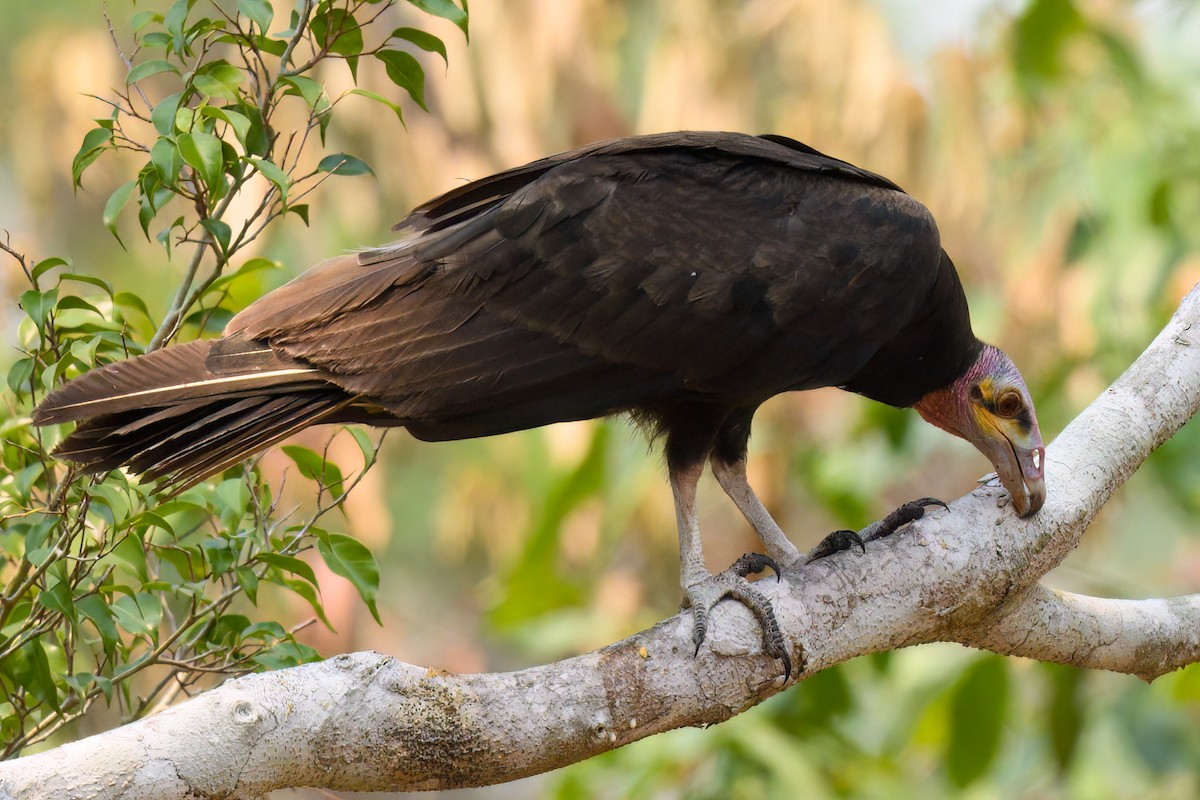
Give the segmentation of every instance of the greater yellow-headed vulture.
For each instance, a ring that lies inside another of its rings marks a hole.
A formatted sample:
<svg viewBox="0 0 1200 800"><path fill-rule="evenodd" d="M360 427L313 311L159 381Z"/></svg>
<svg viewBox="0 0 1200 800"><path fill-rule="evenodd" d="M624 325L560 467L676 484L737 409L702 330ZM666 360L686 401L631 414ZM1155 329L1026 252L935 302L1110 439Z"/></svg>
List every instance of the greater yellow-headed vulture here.
<svg viewBox="0 0 1200 800"><path fill-rule="evenodd" d="M652 424L663 438L680 533L683 591L696 616L696 646L703 640L707 611L722 597L731 596L751 606L765 626L768 652L789 663L768 603L743 578L771 559L743 559L734 571L711 576L704 566L695 506L695 485L706 463L763 540L767 555L786 566L801 558L746 483L745 460L752 416L761 403L779 393L834 385L894 406L913 406L928 421L975 444L992 461L1019 514L1036 513L1044 499L1042 439L1026 384L1008 356L974 336L962 287L928 210L888 180L783 137L686 132L617 139L586 146L464 185L419 207L396 227L403 236L392 245L328 260L251 305L231 321L221 339L189 342L91 371L49 395L34 414L37 424L81 421L56 452L96 472L122 466L177 487L195 483L311 424L352 422L405 427L419 439L434 441L477 437L626 412Z"/></svg>

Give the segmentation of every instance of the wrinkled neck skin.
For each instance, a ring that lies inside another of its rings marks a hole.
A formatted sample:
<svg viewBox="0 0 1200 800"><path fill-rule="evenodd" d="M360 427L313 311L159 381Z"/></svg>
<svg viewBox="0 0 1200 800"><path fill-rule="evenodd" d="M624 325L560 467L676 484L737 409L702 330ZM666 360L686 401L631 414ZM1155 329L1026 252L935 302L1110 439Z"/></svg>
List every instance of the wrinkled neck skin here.
<svg viewBox="0 0 1200 800"><path fill-rule="evenodd" d="M973 381L978 380L978 376L972 376L974 365L971 371L961 376L946 388L929 392L912 406L925 421L960 438L970 440L969 434L972 428L972 419L968 398L969 388Z"/></svg>
<svg viewBox="0 0 1200 800"><path fill-rule="evenodd" d="M1024 516L1040 509L1045 497L1044 470L1044 449L1034 407L1024 380L1009 358L997 348L987 345L965 372L947 387L927 393L913 405L926 421L972 443L992 462L1002 483L1012 496L1019 514ZM1001 414L998 404L1014 392L1019 393L1021 403L1014 409Z"/></svg>

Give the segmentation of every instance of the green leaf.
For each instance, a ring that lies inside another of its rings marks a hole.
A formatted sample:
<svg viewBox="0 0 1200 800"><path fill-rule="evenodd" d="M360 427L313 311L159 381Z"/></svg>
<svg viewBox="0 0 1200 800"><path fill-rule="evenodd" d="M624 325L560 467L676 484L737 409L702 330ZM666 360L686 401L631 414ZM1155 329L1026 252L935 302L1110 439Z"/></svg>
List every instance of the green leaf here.
<svg viewBox="0 0 1200 800"><path fill-rule="evenodd" d="M204 95L232 102L236 102L239 98L239 88L246 78L246 72L224 61L217 61L206 65L196 72L192 81L194 87Z"/></svg>
<svg viewBox="0 0 1200 800"><path fill-rule="evenodd" d="M64 258L56 257L51 257L38 262L31 271L32 277L35 282L44 274L49 270L61 266L69 266L70 262Z"/></svg>
<svg viewBox="0 0 1200 800"><path fill-rule="evenodd" d="M105 205L102 216L105 226L119 243L123 244L117 230L117 220L121 211L128 202L138 181L129 181L116 189L110 196Z"/></svg>
<svg viewBox="0 0 1200 800"><path fill-rule="evenodd" d="M257 257L249 260L240 267L236 272L222 276L212 283L209 289L209 293L222 292L226 291L228 287L246 276L264 269L276 269L280 268L280 263L261 257Z"/></svg>
<svg viewBox="0 0 1200 800"><path fill-rule="evenodd" d="M145 302L138 296L130 292L118 292L113 297L114 304L123 309L131 309L139 313L152 323L154 321Z"/></svg>
<svg viewBox="0 0 1200 800"><path fill-rule="evenodd" d="M243 106L242 108L251 123L250 128L243 143L247 155L266 156L270 150L271 142L267 134L265 125L258 109L251 106Z"/></svg>
<svg viewBox="0 0 1200 800"><path fill-rule="evenodd" d="M38 602L46 608L60 613L72 623L77 623L78 619L77 609L74 604L71 586L65 580L56 580L38 595Z"/></svg>
<svg viewBox="0 0 1200 800"><path fill-rule="evenodd" d="M164 16L164 27L171 36L177 53L182 54L186 51L186 42L183 32L183 26L195 0L177 0Z"/></svg>
<svg viewBox="0 0 1200 800"><path fill-rule="evenodd" d="M238 581L242 588L248 600L253 604L257 605L257 592L259 581L257 574L247 566L240 566L235 569L235 573Z"/></svg>
<svg viewBox="0 0 1200 800"><path fill-rule="evenodd" d="M86 492L91 501L91 508L105 516L110 525L122 522L128 517L130 510L130 504L128 498L110 482L98 483L87 488ZM106 509L108 514L103 514Z"/></svg>
<svg viewBox="0 0 1200 800"><path fill-rule="evenodd" d="M30 380L34 374L35 364L33 358L25 358L17 361L10 367L6 377L6 381L9 388L14 394L20 394L30 390Z"/></svg>
<svg viewBox="0 0 1200 800"><path fill-rule="evenodd" d="M69 295L60 299L56 305L56 322L58 327L66 332L75 333L87 326L92 326L105 324L102 313L92 304L78 296ZM89 316L94 316L102 318L98 322L85 318ZM81 315L68 313L72 311L83 311L88 313ZM82 344L82 341L76 341L72 348L73 353L78 345Z"/></svg>
<svg viewBox="0 0 1200 800"><path fill-rule="evenodd" d="M315 109L324 91L322 85L311 79L303 76L291 76L282 79L282 82L293 87L284 94L301 96L310 109Z"/></svg>
<svg viewBox="0 0 1200 800"><path fill-rule="evenodd" d="M155 237L158 242L164 246L169 258L171 251L171 233L177 228L183 228L184 217L180 216L173 221L171 225L161 230Z"/></svg>
<svg viewBox="0 0 1200 800"><path fill-rule="evenodd" d="M206 218L199 223L213 236L219 247L219 251L223 254L227 252L229 248L232 234L230 226L226 223L218 219Z"/></svg>
<svg viewBox="0 0 1200 800"><path fill-rule="evenodd" d="M251 157L246 159L266 178L279 190L283 204L286 208L288 190L291 185L291 181L287 174L277 165L265 159Z"/></svg>
<svg viewBox="0 0 1200 800"><path fill-rule="evenodd" d="M57 288L42 292L35 290L29 290L21 294L19 301L19 305L33 321L39 330L44 330L48 316L57 303L58 293Z"/></svg>
<svg viewBox="0 0 1200 800"><path fill-rule="evenodd" d="M376 604L376 597L379 586L380 575L377 563L369 549L356 539L345 534L327 533L322 531L318 534L318 549L325 562L332 572L347 579L355 586L377 623L382 624Z"/></svg>
<svg viewBox="0 0 1200 800"><path fill-rule="evenodd" d="M136 33L139 32L152 22L162 23L163 17L160 13L147 11L142 11L132 15L130 22L131 30Z"/></svg>
<svg viewBox="0 0 1200 800"><path fill-rule="evenodd" d="M287 587L307 601L320 621L331 631L336 631L327 617L320 601L317 589L314 585L305 581L283 578L282 585Z"/></svg>
<svg viewBox="0 0 1200 800"><path fill-rule="evenodd" d="M143 49L156 48L164 48L169 47L172 43L172 39L170 35L162 32L151 32L143 36L141 40L141 45Z"/></svg>
<svg viewBox="0 0 1200 800"><path fill-rule="evenodd" d="M401 39L409 42L426 51L439 54L448 66L448 55L445 45L440 38L421 30L409 27L396 28L390 35L388 39Z"/></svg>
<svg viewBox="0 0 1200 800"><path fill-rule="evenodd" d="M223 156L221 139L211 134L197 132L180 134L177 140L180 153L187 164L193 167L210 190L219 185L223 171Z"/></svg>
<svg viewBox="0 0 1200 800"><path fill-rule="evenodd" d="M309 226L309 204L298 204L288 207L288 212L293 213L300 217L306 226Z"/></svg>
<svg viewBox="0 0 1200 800"><path fill-rule="evenodd" d="M175 142L166 137L160 137L151 148L151 161L158 173L160 179L165 185L173 186L177 180L179 172L183 165L183 161Z"/></svg>
<svg viewBox="0 0 1200 800"><path fill-rule="evenodd" d="M80 186L82 174L110 144L113 134L111 130L105 127L101 127L90 130L85 136L81 145L72 162L72 179L75 186Z"/></svg>
<svg viewBox="0 0 1200 800"><path fill-rule="evenodd" d="M945 760L948 777L958 788L966 787L986 774L999 750L1008 703L1008 682L1007 665L1001 657L991 655L980 658L965 671L951 698L949 739Z"/></svg>
<svg viewBox="0 0 1200 800"><path fill-rule="evenodd" d="M230 125L238 141L244 145L252 126L251 120L247 116L229 108L220 108L209 106L205 106L199 110L202 116L223 121Z"/></svg>
<svg viewBox="0 0 1200 800"><path fill-rule="evenodd" d="M122 596L111 605L111 609L119 626L133 635L145 635L156 641L162 617L162 605L160 600L153 595L143 592L139 592L133 595Z"/></svg>
<svg viewBox="0 0 1200 800"><path fill-rule="evenodd" d="M248 18L259 27L260 31L264 34L268 32L273 20L273 8L267 0L238 0L238 10L239 14Z"/></svg>
<svg viewBox="0 0 1200 800"><path fill-rule="evenodd" d="M317 169L322 172L326 172L336 175L345 175L350 176L366 174L374 174L372 169L367 163L356 157L345 153L336 153L325 157L319 163Z"/></svg>
<svg viewBox="0 0 1200 800"><path fill-rule="evenodd" d="M365 430L358 426L348 426L346 429L355 440L362 453L365 464L370 464L374 459L377 451L377 447L375 442Z"/></svg>
<svg viewBox="0 0 1200 800"><path fill-rule="evenodd" d="M356 88L349 91L349 94L364 96L391 109L395 113L402 125L404 121L401 107L387 98L380 94L370 90Z"/></svg>
<svg viewBox="0 0 1200 800"><path fill-rule="evenodd" d="M169 136L175 132L176 117L182 97L182 93L175 93L165 97L155 105L151 114L151 121L156 131L162 136Z"/></svg>
<svg viewBox="0 0 1200 800"><path fill-rule="evenodd" d="M210 538L201 542L202 550L214 576L222 575L230 571L236 563L238 551L230 540L219 538Z"/></svg>
<svg viewBox="0 0 1200 800"><path fill-rule="evenodd" d="M255 555L254 560L293 574L297 575L317 586L317 577L311 565L299 558L292 556L275 553L263 552Z"/></svg>
<svg viewBox="0 0 1200 800"><path fill-rule="evenodd" d="M315 40L321 48L327 44L329 51L341 55L354 56L363 51L363 39L361 29L354 17L344 9L332 8L328 12L315 15L309 24Z"/></svg>
<svg viewBox="0 0 1200 800"><path fill-rule="evenodd" d="M146 552L140 537L131 534L122 537L113 547L113 558L119 561L128 573L139 581L147 582L150 576L149 571L146 567Z"/></svg>
<svg viewBox="0 0 1200 800"><path fill-rule="evenodd" d="M449 20L461 29L464 35L469 41L468 20L468 13L451 0L409 0L412 5L433 15Z"/></svg>
<svg viewBox="0 0 1200 800"><path fill-rule="evenodd" d="M59 277L60 283L65 282L75 282L82 283L99 288L111 297L113 293L112 286L105 280L95 276L76 273L62 273Z"/></svg>
<svg viewBox="0 0 1200 800"><path fill-rule="evenodd" d="M253 656L252 660L268 670L276 670L321 660L319 653L314 648L292 641L280 643Z"/></svg>
<svg viewBox="0 0 1200 800"><path fill-rule="evenodd" d="M375 53L375 57L384 63L388 77L396 85L406 90L422 109L427 110L424 99L424 71L415 57L407 52L392 50L384 50Z"/></svg>
<svg viewBox="0 0 1200 800"><path fill-rule="evenodd" d="M337 465L328 461L318 454L310 449L299 445L285 445L281 449L297 466L302 475L318 482L332 493L335 497L341 494L342 489L343 477Z"/></svg>
<svg viewBox="0 0 1200 800"><path fill-rule="evenodd" d="M58 690L53 679L46 652L40 640L34 639L0 661L0 673L6 676L18 687L40 702L45 702L55 710L59 710Z"/></svg>
<svg viewBox="0 0 1200 800"><path fill-rule="evenodd" d="M172 64L164 60L158 59L144 62L131 69L126 78L126 84L131 85L151 76L165 72L170 72L178 74L178 69Z"/></svg>

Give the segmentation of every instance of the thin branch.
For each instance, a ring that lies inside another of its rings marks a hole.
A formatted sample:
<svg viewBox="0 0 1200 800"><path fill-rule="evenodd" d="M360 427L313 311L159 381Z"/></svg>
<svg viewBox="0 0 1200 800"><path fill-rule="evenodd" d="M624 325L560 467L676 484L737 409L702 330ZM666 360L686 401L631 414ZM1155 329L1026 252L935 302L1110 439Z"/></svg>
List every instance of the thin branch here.
<svg viewBox="0 0 1200 800"><path fill-rule="evenodd" d="M111 39L118 55L126 67L127 72L131 72L133 68L133 63L124 53L121 46L107 9L107 3L102 8L102 14L106 23ZM134 84L135 89L143 101L149 109L153 109L153 105L140 87Z"/></svg>
<svg viewBox="0 0 1200 800"><path fill-rule="evenodd" d="M313 0L304 0L298 16L296 25L293 35L289 40L285 49L280 58L281 71L276 79L294 76L300 72L288 69L287 65L290 61L295 49L303 38L304 33L308 30L308 22L313 6Z"/></svg>

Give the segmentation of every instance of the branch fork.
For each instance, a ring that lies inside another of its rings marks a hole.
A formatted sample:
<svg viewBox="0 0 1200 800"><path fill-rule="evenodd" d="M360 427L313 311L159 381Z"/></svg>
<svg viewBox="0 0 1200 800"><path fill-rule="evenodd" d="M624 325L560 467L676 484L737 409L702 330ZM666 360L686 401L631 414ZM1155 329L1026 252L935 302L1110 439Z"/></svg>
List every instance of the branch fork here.
<svg viewBox="0 0 1200 800"><path fill-rule="evenodd" d="M280 787L319 786L337 790L425 790L495 784L554 769L665 730L722 722L786 688L778 661L761 652L761 634L750 612L735 602L714 606L705 644L693 658L691 614L681 614L609 647L559 662L510 673L460 675L409 665L377 653L356 653L277 672L245 676L151 718L0 766L0 798L255 798ZM1200 409L1200 293L1198 286L1142 356L1053 442L1045 455L1049 498L1038 516L1020 520L1003 502L1003 490L985 485L884 540L872 541L864 556L850 551L799 566L755 586L773 603L787 645L802 678L858 655L932 641L952 641L997 652L1137 675L1146 681L1200 659L1200 595L1161 600L1116 600L1082 596L1046 588L1037 582L1076 546L1094 515L1141 463Z"/></svg>

